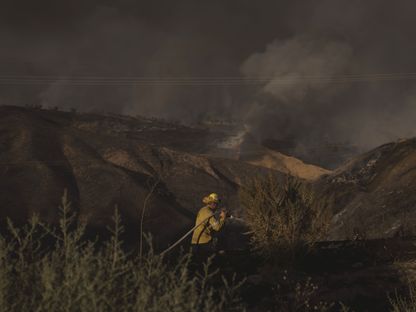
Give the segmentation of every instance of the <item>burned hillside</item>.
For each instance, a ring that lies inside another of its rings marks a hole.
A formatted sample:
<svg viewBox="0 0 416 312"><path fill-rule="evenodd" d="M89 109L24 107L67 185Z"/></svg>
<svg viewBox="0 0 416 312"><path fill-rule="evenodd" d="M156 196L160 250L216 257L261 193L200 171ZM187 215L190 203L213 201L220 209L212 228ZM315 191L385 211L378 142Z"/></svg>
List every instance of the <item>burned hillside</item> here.
<svg viewBox="0 0 416 312"><path fill-rule="evenodd" d="M255 166L240 161L204 156L194 152L205 146L204 140L209 134L203 131L151 120L122 117L68 113L11 107L0 107L0 135L1 193L0 197L2 221L9 216L13 221L24 222L34 213L39 214L41 218L52 223L57 221L58 208L64 189L68 190L69 198L82 219L88 219L91 226L104 227L109 223L116 207L120 210L122 217L138 231L138 222L145 198L154 187L146 216L145 229L154 233L157 242L167 243L194 224L194 215L202 205L201 199L208 193L215 192L222 194L225 206L234 213L239 213L237 191L241 182L250 177L270 172L281 180L286 175L277 171Z"/></svg>
<svg viewBox="0 0 416 312"><path fill-rule="evenodd" d="M330 239L345 239L357 237L363 239L389 237L397 235L402 236L414 235L416 229L414 225L416 220L415 210L416 202L416 139L408 139L386 144L353 159L339 168L332 174L325 177L316 183L322 195L332 197L334 214L335 213Z"/></svg>

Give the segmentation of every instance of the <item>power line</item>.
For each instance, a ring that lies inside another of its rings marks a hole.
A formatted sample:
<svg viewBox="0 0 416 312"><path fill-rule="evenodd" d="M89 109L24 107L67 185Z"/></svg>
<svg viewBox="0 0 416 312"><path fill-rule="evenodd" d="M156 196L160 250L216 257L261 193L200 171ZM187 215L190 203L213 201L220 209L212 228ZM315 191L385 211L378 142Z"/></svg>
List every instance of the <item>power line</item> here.
<svg viewBox="0 0 416 312"><path fill-rule="evenodd" d="M102 76L104 75L96 76L89 76L83 75L79 76L73 75L68 76L60 75L52 76L54 75L0 75L0 77L7 78L37 78L60 79L58 78L66 79L70 78L79 79L121 79L154 80L199 80L232 79L236 80L259 79L273 79L281 76L285 76L292 78L326 78L371 77L376 77L381 76L385 77L396 76L415 76L416 72L407 72L405 73L398 72L394 73L370 73L334 75L322 75L324 74L314 75L293 74L287 75L283 73L278 75L264 76L252 76L248 77L236 76Z"/></svg>
<svg viewBox="0 0 416 312"><path fill-rule="evenodd" d="M49 161L37 160L22 160L24 161L4 162L0 162L0 166L4 166L23 165L35 165L42 164L54 166L60 166L69 165L74 163L79 164L92 164L90 163L103 164L98 161L99 160L91 161L77 161L53 160Z"/></svg>
<svg viewBox="0 0 416 312"><path fill-rule="evenodd" d="M216 77L212 76L200 77L191 77L173 76L169 77L135 76L74 76L68 77L44 75L44 76L27 75L13 76L0 75L0 85L41 85L59 83L66 85L77 86L227 86L262 85L266 84L281 85L305 83L306 84L327 84L340 83L342 84L360 82L404 81L416 80L416 73L411 72L409 73L390 73L368 74L328 75L304 75L270 76L236 77L230 76Z"/></svg>

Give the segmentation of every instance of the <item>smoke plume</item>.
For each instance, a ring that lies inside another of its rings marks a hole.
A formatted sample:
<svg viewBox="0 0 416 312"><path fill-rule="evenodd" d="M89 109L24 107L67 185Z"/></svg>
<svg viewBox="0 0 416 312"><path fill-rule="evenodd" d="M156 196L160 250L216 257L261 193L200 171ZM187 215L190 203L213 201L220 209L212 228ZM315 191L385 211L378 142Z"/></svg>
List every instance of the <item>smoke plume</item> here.
<svg viewBox="0 0 416 312"><path fill-rule="evenodd" d="M298 156L306 155L324 143L348 143L365 150L400 137L415 136L416 98L415 81L416 65L415 17L416 2L408 0L394 2L382 0L271 1L214 0L204 3L189 0L175 1L120 1L78 0L63 2L48 0L33 1L19 0L5 2L0 9L0 102L13 105L38 104L66 109L74 108L81 111L107 111L129 114L141 114L174 119L190 123L198 121L206 115L242 119L251 126L259 140L270 139L295 141Z"/></svg>
<svg viewBox="0 0 416 312"><path fill-rule="evenodd" d="M247 118L256 126L258 138L273 138L280 141L291 140L296 141L295 154L307 158L310 151L328 144L342 143L354 145L360 152L399 138L416 136L416 129L413 124L416 116L415 87L414 72L416 63L410 55L410 51L415 51L416 45L410 39L416 23L411 21L410 12L414 12L416 5L408 1L395 5L385 2L370 2L322 1L311 8L311 15L292 27L295 33L288 38L277 38L265 46L265 50L254 53L242 64L241 71L250 81L256 78L263 82L247 111Z"/></svg>

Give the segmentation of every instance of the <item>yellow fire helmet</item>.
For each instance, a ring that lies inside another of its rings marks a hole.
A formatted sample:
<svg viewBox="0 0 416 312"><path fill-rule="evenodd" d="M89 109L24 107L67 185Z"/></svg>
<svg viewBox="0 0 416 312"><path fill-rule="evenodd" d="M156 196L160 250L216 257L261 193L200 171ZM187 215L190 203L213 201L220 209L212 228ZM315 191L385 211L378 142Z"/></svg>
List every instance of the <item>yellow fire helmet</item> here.
<svg viewBox="0 0 416 312"><path fill-rule="evenodd" d="M219 198L217 194L215 193L211 193L211 194L203 198L203 203L206 204L215 203L219 203Z"/></svg>

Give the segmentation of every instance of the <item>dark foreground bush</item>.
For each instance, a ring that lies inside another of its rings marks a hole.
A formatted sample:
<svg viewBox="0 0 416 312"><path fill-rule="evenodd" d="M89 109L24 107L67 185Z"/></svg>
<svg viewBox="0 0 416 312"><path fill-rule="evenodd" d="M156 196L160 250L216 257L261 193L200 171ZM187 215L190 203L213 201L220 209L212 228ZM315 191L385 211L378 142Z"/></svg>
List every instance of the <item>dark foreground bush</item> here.
<svg viewBox="0 0 416 312"><path fill-rule="evenodd" d="M277 255L279 259L286 258L291 261L298 252L310 247L315 243L323 238L328 228L331 217L330 212L322 200L315 197L313 192L296 180L292 179L288 179L283 185L271 176L256 178L250 181L240 190L240 200L245 212L245 219L251 231L252 243L253 247L262 254L269 257L270 256Z"/></svg>
<svg viewBox="0 0 416 312"><path fill-rule="evenodd" d="M29 224L22 228L17 228L9 221L8 235L0 237L0 311L173 311L218 311L243 310L236 295L239 285L227 283L211 271L208 264L198 273L190 273L190 254L181 255L174 264L169 264L151 250L141 258L126 254L122 249L119 237L123 229L119 215L115 215L111 239L98 248L96 243L84 239L85 225L77 224L65 196L61 209L62 216L59 226L52 228L33 218ZM46 250L40 242L47 237L53 237L54 244ZM214 287L213 278L217 281Z"/></svg>

